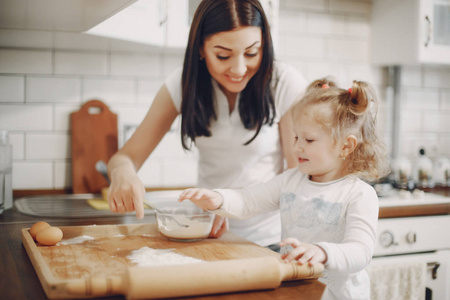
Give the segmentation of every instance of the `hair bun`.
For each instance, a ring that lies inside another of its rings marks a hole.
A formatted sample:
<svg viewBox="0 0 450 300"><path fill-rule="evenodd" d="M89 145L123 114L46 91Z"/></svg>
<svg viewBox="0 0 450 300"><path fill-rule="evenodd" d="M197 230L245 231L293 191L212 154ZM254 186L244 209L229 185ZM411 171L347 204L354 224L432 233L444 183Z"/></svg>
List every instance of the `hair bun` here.
<svg viewBox="0 0 450 300"><path fill-rule="evenodd" d="M336 87L337 85L334 80L330 77L323 77L325 78L318 79L314 81L308 86L306 91L309 92L318 89L326 89L332 87Z"/></svg>
<svg viewBox="0 0 450 300"><path fill-rule="evenodd" d="M364 113L368 109L370 101L374 100L374 93L373 89L370 85L365 82L359 81L353 81L352 87L348 89L346 101L350 111L354 114L357 115Z"/></svg>

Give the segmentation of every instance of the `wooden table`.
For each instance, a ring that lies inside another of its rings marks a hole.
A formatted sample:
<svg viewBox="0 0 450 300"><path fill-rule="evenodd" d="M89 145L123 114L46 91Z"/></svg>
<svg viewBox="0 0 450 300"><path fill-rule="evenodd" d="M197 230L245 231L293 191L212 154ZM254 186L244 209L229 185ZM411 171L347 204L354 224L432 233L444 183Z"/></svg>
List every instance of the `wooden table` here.
<svg viewBox="0 0 450 300"><path fill-rule="evenodd" d="M122 224L155 223L154 215L145 216L143 220L137 220L133 215L119 215L116 217L101 217L86 219L40 218L24 215L14 208L6 211L0 216L0 290L3 292L1 298L10 300L37 299L47 299L21 240L21 229L30 227L38 221L45 221L54 226L64 226ZM247 299L303 299L311 300L320 299L324 289L324 285L316 280L304 280L302 281L283 282L279 288L272 290L226 294L198 297L190 297L184 299L222 299L226 300ZM104 297L98 299L124 299L123 295L114 297Z"/></svg>

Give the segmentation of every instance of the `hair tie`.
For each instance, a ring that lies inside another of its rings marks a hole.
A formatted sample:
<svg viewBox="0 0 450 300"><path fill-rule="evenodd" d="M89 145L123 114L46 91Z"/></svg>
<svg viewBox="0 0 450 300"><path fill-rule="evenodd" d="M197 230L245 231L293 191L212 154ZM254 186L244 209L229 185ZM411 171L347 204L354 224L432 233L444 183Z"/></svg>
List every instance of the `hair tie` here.
<svg viewBox="0 0 450 300"><path fill-rule="evenodd" d="M350 93L351 95L352 91L352 88L349 88L348 90Z"/></svg>
<svg viewBox="0 0 450 300"><path fill-rule="evenodd" d="M322 89L326 89L329 88L329 85L325 83L322 85Z"/></svg>

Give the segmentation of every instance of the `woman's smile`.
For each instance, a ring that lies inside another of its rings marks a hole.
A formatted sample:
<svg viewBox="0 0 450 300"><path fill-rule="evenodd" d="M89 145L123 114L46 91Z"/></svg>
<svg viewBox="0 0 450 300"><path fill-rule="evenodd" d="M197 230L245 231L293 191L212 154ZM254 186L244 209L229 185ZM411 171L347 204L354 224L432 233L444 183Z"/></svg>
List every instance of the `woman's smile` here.
<svg viewBox="0 0 450 300"><path fill-rule="evenodd" d="M225 76L230 82L235 83L239 83L243 81L245 79L246 75L246 73L244 76L234 77L236 76L225 75Z"/></svg>

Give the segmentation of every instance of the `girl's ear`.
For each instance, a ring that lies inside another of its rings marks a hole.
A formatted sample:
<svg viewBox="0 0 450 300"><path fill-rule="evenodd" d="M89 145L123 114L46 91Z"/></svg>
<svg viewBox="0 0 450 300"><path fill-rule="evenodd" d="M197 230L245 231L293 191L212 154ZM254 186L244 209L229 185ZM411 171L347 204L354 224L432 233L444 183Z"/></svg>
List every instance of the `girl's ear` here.
<svg viewBox="0 0 450 300"><path fill-rule="evenodd" d="M355 149L357 145L357 139L355 135L349 135L348 137L347 135L345 142L343 143L342 150L341 154L343 159L345 160L345 158L351 154Z"/></svg>

